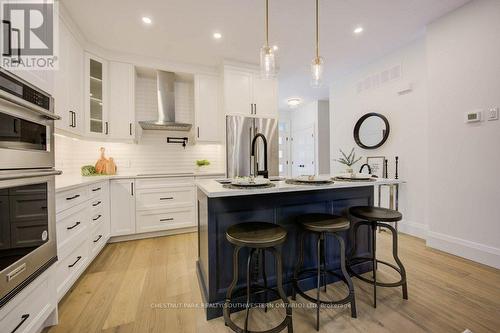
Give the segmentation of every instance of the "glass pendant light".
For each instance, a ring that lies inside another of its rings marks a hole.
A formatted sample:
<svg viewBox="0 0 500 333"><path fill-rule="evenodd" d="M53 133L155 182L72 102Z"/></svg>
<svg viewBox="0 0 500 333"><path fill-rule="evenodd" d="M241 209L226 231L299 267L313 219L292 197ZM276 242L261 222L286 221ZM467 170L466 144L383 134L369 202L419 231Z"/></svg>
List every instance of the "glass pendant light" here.
<svg viewBox="0 0 500 333"><path fill-rule="evenodd" d="M311 63L311 86L316 88L322 86L323 68L324 63L323 58L319 56L319 15L318 0L316 0L316 53L314 58Z"/></svg>
<svg viewBox="0 0 500 333"><path fill-rule="evenodd" d="M266 0L266 7L265 28L266 40L264 45L260 50L260 67L261 77L264 79L271 79L276 77L277 71L276 61L275 54L273 48L269 46L269 32L268 25L269 9L268 11L269 5L269 0Z"/></svg>

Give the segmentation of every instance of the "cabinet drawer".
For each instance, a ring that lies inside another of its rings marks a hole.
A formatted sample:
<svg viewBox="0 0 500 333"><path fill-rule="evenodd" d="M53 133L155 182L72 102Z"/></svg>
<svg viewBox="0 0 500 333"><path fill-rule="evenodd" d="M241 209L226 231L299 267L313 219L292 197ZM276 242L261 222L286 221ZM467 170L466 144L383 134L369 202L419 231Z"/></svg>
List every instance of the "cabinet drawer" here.
<svg viewBox="0 0 500 333"><path fill-rule="evenodd" d="M47 317L54 307L51 301L48 277L46 276L42 282L27 295L8 313L0 321L1 332L13 332L15 329L15 333L32 332L39 328L39 327ZM13 299L17 302L17 298Z"/></svg>
<svg viewBox="0 0 500 333"><path fill-rule="evenodd" d="M163 208L193 206L195 201L194 186L188 186L186 187L175 187L151 189L143 189L137 190L137 210L145 210Z"/></svg>
<svg viewBox="0 0 500 333"><path fill-rule="evenodd" d="M137 216L137 232L148 232L181 228L195 226L195 221L194 206L181 209L158 210L144 211L138 211Z"/></svg>
<svg viewBox="0 0 500 333"><path fill-rule="evenodd" d="M103 223L101 223L95 226L90 239L90 251L91 257L94 257L100 251L107 241L109 237L109 224Z"/></svg>
<svg viewBox="0 0 500 333"><path fill-rule="evenodd" d="M106 196L108 192L109 185L108 181L105 181L94 184L88 186L88 192L90 197L93 198L97 198L101 196Z"/></svg>
<svg viewBox="0 0 500 333"><path fill-rule="evenodd" d="M138 190L143 189L156 189L164 187L183 186L193 186L194 182L194 176L189 177L178 177L156 178L142 178L136 179L136 186Z"/></svg>
<svg viewBox="0 0 500 333"><path fill-rule="evenodd" d="M87 203L83 203L56 215L56 221L57 242L59 255L60 255L72 250L79 239L82 239L87 237L88 222L89 216ZM61 251L61 250L68 246L72 249Z"/></svg>
<svg viewBox="0 0 500 333"><path fill-rule="evenodd" d="M56 212L58 213L75 206L87 200L88 198L88 188L85 186L82 187L62 192L56 194Z"/></svg>
<svg viewBox="0 0 500 333"><path fill-rule="evenodd" d="M76 280L87 265L89 253L88 240L87 236L78 245L75 250L70 253L64 258L58 262L56 272L56 281L58 300L60 300Z"/></svg>

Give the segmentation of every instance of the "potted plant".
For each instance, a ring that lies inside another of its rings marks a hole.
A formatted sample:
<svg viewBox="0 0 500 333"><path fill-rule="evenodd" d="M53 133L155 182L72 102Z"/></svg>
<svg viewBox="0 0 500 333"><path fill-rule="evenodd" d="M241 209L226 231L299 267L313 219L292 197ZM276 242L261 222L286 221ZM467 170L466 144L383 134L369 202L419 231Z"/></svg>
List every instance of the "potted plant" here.
<svg viewBox="0 0 500 333"><path fill-rule="evenodd" d="M334 161L336 161L346 166L346 173L349 173L351 176L354 175L354 170L353 172L352 166L359 161L363 157L360 157L356 159L356 155L353 147L349 155L345 154L342 150L343 149L339 149L342 156L338 159Z"/></svg>

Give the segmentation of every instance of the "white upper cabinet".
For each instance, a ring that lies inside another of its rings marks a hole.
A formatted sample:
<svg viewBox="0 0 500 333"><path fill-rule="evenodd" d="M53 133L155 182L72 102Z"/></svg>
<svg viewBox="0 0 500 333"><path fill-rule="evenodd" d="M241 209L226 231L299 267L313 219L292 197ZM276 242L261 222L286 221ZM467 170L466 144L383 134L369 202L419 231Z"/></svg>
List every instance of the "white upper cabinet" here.
<svg viewBox="0 0 500 333"><path fill-rule="evenodd" d="M107 88L108 80L108 70L106 61L90 54L86 53L85 58L85 110L87 129L87 135L95 137L107 137L109 133L108 108Z"/></svg>
<svg viewBox="0 0 500 333"><path fill-rule="evenodd" d="M258 117L274 118L279 116L278 115L277 79L266 80L260 79L258 73L249 70L230 68L224 68L224 106L225 114L237 114Z"/></svg>
<svg viewBox="0 0 500 333"><path fill-rule="evenodd" d="M83 88L84 52L77 40L61 20L59 25L60 39L59 69L55 73L54 98L55 96L55 113L59 115L62 119L55 122L57 128L79 135L83 134L85 130L83 96Z"/></svg>
<svg viewBox="0 0 500 333"><path fill-rule="evenodd" d="M109 62L109 122L108 129L109 137L113 139L133 139L135 136L135 68L132 64L117 62Z"/></svg>
<svg viewBox="0 0 500 333"><path fill-rule="evenodd" d="M219 87L219 80L218 76L212 75L205 75L197 74L194 78L194 91L195 121L196 140L199 142L219 142L221 139L220 127L222 122L219 111L219 98L220 94Z"/></svg>

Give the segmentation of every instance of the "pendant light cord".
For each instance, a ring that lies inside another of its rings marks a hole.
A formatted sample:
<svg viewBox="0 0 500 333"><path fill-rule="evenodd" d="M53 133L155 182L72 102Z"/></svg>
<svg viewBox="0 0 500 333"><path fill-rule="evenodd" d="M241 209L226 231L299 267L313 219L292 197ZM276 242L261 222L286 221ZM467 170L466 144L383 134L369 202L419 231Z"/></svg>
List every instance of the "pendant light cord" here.
<svg viewBox="0 0 500 333"><path fill-rule="evenodd" d="M316 57L318 60L319 56L319 13L318 4L318 0L316 0Z"/></svg>
<svg viewBox="0 0 500 333"><path fill-rule="evenodd" d="M266 46L269 47L269 28L268 24L269 18L269 0L266 0L266 20L265 24L266 36Z"/></svg>

